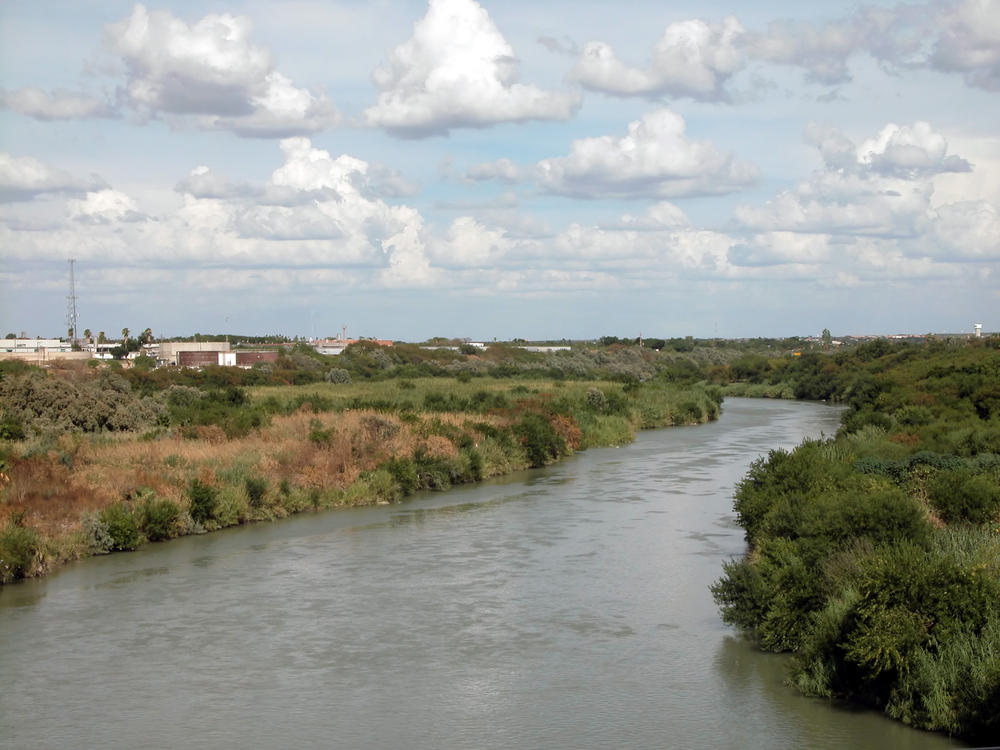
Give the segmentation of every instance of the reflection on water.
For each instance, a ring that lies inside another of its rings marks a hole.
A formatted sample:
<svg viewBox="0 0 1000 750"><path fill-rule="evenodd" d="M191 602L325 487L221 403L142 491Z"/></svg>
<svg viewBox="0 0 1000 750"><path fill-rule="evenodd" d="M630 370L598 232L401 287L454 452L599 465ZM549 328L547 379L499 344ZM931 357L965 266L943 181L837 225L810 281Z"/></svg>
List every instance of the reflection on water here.
<svg viewBox="0 0 1000 750"><path fill-rule="evenodd" d="M836 428L837 411L818 404L731 400L718 424L645 433L629 448L589 451L551 468L440 494L421 495L402 505L328 512L150 546L136 553L89 560L47 579L0 589L0 676L0 734L11 747L150 746L249 747L302 746L450 748L497 747L594 748L649 747L948 747L948 740L906 729L869 712L851 712L797 695L782 683L784 659L757 653L721 623L707 587L721 574L720 561L743 553L743 536L731 514L731 489L763 447L785 446Z"/></svg>

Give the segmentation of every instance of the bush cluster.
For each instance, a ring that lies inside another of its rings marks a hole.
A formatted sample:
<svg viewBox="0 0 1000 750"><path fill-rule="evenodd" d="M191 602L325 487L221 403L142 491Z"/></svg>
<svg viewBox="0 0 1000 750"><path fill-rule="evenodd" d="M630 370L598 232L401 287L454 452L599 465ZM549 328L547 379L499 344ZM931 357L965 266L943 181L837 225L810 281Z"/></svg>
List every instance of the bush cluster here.
<svg viewBox="0 0 1000 750"><path fill-rule="evenodd" d="M853 375L835 368L825 376L809 362L799 395L811 397L833 383L850 406L836 438L807 441L792 451L776 450L754 463L737 488L734 507L752 550L746 558L728 562L712 590L725 620L749 632L763 649L794 652L792 681L806 693L861 702L917 727L948 732L975 741L995 741L1000 734L1000 462L996 449L1000 422L974 405L988 390L981 375L1000 372L1000 353L982 348L955 353L899 348L879 342L859 348L851 356L861 369ZM750 377L765 368L759 361L741 364Z"/></svg>
<svg viewBox="0 0 1000 750"><path fill-rule="evenodd" d="M135 395L126 379L110 371L103 371L94 376L75 382L41 371L33 371L24 374L0 379L0 403L2 407L0 418L0 439L14 440L22 439L31 431L59 433L72 432L98 432L137 431L166 422L166 415L160 403L154 399Z"/></svg>
<svg viewBox="0 0 1000 750"><path fill-rule="evenodd" d="M23 515L15 514L0 531L0 585L25 577L37 563L42 549L42 540L37 530L25 525Z"/></svg>

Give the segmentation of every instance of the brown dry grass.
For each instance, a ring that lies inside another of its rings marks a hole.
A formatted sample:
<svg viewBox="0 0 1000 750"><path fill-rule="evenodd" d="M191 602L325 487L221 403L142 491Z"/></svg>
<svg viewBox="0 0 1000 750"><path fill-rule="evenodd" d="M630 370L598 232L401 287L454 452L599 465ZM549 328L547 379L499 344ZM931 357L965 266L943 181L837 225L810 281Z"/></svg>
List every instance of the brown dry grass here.
<svg viewBox="0 0 1000 750"><path fill-rule="evenodd" d="M428 424L438 423L459 432L467 432L468 415L443 413L411 422L400 421L397 417L365 410L316 414L301 410L288 416L275 416L269 426L242 438L228 440L218 427L200 428L197 441L176 436L144 441L132 435L99 436L88 439L66 436L59 441L58 449L13 461L0 496L0 524L12 513L24 511L26 523L38 529L46 537L62 536L78 528L83 512L98 511L119 500L130 491L140 487L150 488L159 496L187 506L186 489L194 477L215 485L223 484L222 475L236 465L248 474L265 478L274 487L283 480L293 487L323 491L346 488L364 473L390 457L412 456L418 448L435 457L452 457L458 452L455 444L439 434L427 434ZM329 440L314 443L309 436L317 429L328 432ZM485 417L479 420L499 424L499 418Z"/></svg>

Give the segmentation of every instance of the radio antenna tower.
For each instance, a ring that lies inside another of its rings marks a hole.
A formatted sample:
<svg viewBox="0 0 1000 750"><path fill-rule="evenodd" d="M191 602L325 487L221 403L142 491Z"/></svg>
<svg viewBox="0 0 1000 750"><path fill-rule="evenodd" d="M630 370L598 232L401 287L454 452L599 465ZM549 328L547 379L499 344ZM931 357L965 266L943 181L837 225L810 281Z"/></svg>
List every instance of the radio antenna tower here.
<svg viewBox="0 0 1000 750"><path fill-rule="evenodd" d="M69 285L69 294L67 297L67 328L73 342L75 343L77 339L78 316L76 303L77 299L75 288L74 269L75 259L69 259L70 268Z"/></svg>

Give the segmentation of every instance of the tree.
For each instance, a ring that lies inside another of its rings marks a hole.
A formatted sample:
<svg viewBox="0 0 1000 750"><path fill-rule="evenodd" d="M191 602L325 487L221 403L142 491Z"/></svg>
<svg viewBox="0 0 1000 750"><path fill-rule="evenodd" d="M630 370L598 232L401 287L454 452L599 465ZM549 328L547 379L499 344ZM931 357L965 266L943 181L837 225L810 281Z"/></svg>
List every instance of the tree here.
<svg viewBox="0 0 1000 750"><path fill-rule="evenodd" d="M140 341L143 345L152 343L154 338L152 332L150 328L146 328L142 333L139 338Z"/></svg>
<svg viewBox="0 0 1000 750"><path fill-rule="evenodd" d="M133 366L138 370L143 371L147 371L151 370L155 367L156 361L155 359L149 356L141 354L134 359Z"/></svg>
<svg viewBox="0 0 1000 750"><path fill-rule="evenodd" d="M129 334L130 333L129 328L126 327L121 330L123 341L127 341Z"/></svg>
<svg viewBox="0 0 1000 750"><path fill-rule="evenodd" d="M824 328L822 332L822 338L824 349L828 351L831 347L832 341L832 336L829 329Z"/></svg>
<svg viewBox="0 0 1000 750"><path fill-rule="evenodd" d="M98 335L98 344L102 344L106 343L106 334L104 331L100 331Z"/></svg>
<svg viewBox="0 0 1000 750"><path fill-rule="evenodd" d="M87 328L84 331L84 336L88 341L89 342L90 341L92 337L92 333L91 329Z"/></svg>

